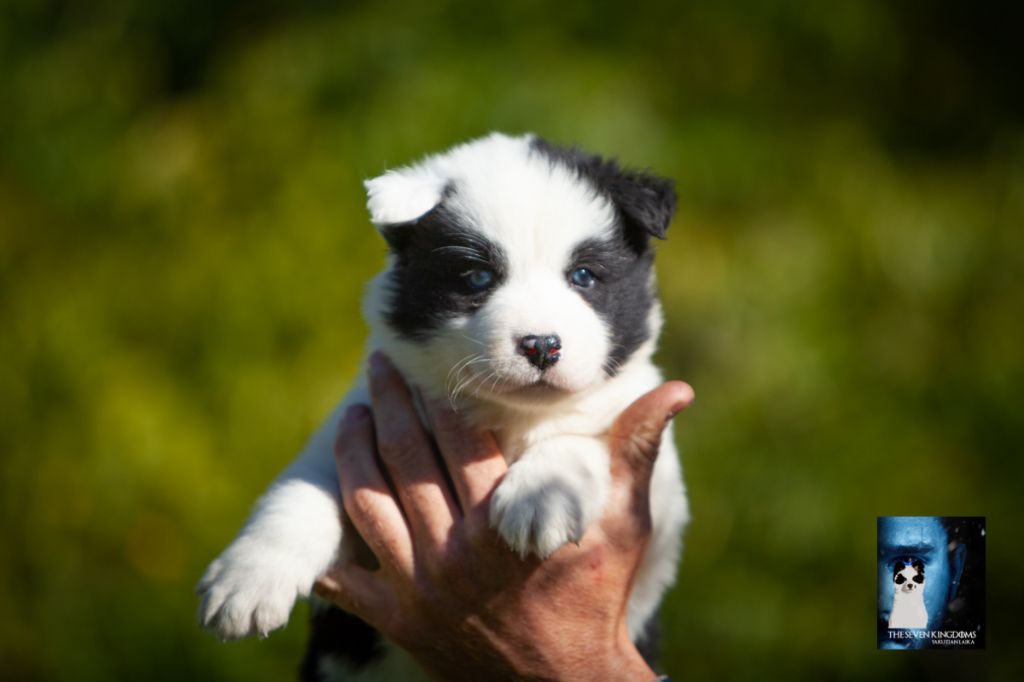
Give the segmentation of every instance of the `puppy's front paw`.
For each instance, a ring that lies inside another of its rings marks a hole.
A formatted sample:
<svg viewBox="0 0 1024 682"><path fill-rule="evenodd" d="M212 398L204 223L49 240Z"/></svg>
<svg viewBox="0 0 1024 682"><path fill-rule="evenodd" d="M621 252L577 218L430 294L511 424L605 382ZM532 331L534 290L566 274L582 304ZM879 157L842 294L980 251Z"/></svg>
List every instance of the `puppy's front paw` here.
<svg viewBox="0 0 1024 682"><path fill-rule="evenodd" d="M236 542L211 564L197 586L197 592L201 597L199 612L199 623L225 640L237 639L255 634L263 637L286 624L291 610L297 598L308 596L315 577L298 559L280 551Z"/></svg>
<svg viewBox="0 0 1024 682"><path fill-rule="evenodd" d="M490 522L510 547L524 557L532 552L541 558L546 558L567 542L579 542L588 526L600 509L603 499L601 495L584 493L579 485L566 476L527 461L520 461L510 468L493 494L490 509Z"/></svg>

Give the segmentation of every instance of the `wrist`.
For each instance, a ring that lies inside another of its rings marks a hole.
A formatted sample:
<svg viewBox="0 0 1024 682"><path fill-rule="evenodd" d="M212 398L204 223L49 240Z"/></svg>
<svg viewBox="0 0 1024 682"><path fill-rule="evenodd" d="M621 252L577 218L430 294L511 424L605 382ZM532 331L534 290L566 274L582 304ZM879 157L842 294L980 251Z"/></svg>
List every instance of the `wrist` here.
<svg viewBox="0 0 1024 682"><path fill-rule="evenodd" d="M621 635L617 640L605 641L599 646L593 646L566 651L556 660L549 660L553 674L543 679L552 679L561 682L589 682L596 679L629 682L651 682L657 678L657 674L647 663L635 645L628 637L623 626Z"/></svg>
<svg viewBox="0 0 1024 682"><path fill-rule="evenodd" d="M609 670L610 676L602 678L609 679L631 680L639 682L651 682L659 676L648 664L632 641L627 638L620 644L617 657L613 664L615 668Z"/></svg>
<svg viewBox="0 0 1024 682"><path fill-rule="evenodd" d="M562 651L558 661L552 661L557 672L551 679L567 682L589 682L593 680L620 680L624 682L651 682L657 678L657 674L647 663L636 646L630 638L623 621L619 627L617 633L611 637L578 638L567 650L563 639L561 647L552 647L550 651Z"/></svg>

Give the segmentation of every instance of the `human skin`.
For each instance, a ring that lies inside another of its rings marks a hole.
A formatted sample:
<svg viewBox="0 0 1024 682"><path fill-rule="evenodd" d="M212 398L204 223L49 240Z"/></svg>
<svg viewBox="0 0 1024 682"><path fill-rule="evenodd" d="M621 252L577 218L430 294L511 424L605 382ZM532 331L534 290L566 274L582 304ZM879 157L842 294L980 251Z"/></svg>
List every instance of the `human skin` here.
<svg viewBox="0 0 1024 682"><path fill-rule="evenodd" d="M381 355L370 359L370 390L373 407L352 406L343 417L334 449L346 512L380 566L372 571L352 560L337 565L317 583L316 593L366 621L411 654L432 678L448 680L651 680L656 677L628 637L625 616L631 587L650 535L649 483L662 432L669 420L693 401L693 391L685 382L668 382L642 397L623 412L610 431L612 491L605 515L587 531L579 545L565 545L543 562L532 556L522 560L502 543L487 521L490 496L508 468L491 433L467 429L448 406L435 401L426 405L433 438L421 426L411 394L398 372Z"/></svg>

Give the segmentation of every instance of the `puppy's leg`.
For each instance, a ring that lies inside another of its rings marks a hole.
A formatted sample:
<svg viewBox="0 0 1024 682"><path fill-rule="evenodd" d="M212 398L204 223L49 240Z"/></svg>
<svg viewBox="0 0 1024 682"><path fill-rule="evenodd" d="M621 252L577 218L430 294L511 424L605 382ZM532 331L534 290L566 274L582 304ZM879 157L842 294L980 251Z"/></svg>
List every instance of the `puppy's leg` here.
<svg viewBox="0 0 1024 682"><path fill-rule="evenodd" d="M341 539L339 488L332 453L333 441L342 406L339 406L313 437L303 452L281 475L259 501L239 535L209 567L196 588L202 599L199 614L200 623L224 639L234 639L256 634L263 636L284 625L297 598L308 596L317 577L325 573L333 561Z"/></svg>
<svg viewBox="0 0 1024 682"><path fill-rule="evenodd" d="M590 523L601 515L606 503L610 482L610 467L607 446L603 441L591 437L565 436L540 442L531 447L512 465L495 491L490 508L491 524L512 548L524 557L531 552L544 559L568 541L579 542Z"/></svg>

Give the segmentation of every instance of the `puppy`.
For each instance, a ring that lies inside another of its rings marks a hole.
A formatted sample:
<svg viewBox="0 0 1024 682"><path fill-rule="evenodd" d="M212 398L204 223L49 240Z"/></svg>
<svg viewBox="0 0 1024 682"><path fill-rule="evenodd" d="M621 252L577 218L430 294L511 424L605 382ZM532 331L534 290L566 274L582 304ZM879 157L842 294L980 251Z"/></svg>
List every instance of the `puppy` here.
<svg viewBox="0 0 1024 682"><path fill-rule="evenodd" d="M602 513L611 483L607 435L614 420L631 402L663 382L651 359L662 323L653 270L652 238L663 239L676 207L671 182L574 149L559 148L531 135L516 137L492 134L367 181L368 212L390 249L385 269L369 285L363 309L371 329L369 348L384 350L408 380L428 396L449 399L468 423L493 431L511 467L493 495L489 517L496 531L516 554L546 557L568 542L576 542ZM337 422L347 405L369 400L362 382L353 389L261 499L236 539L209 567L198 586L201 623L225 639L265 634L284 625L297 597L308 597L315 580L332 566L342 539L341 509L332 452ZM653 534L629 601L627 621L631 637L639 639L676 572L688 507L671 429L666 430L651 486ZM346 616L315 611L314 622L342 624L348 635L314 636L304 675L315 678L324 668L320 649L327 641L351 663L370 664L373 636L353 630L368 627Z"/></svg>
<svg viewBox="0 0 1024 682"><path fill-rule="evenodd" d="M925 578L923 562L918 559L901 561L897 561L893 575L894 597L888 625L888 629L903 628L926 628L928 623L928 616L924 601Z"/></svg>

